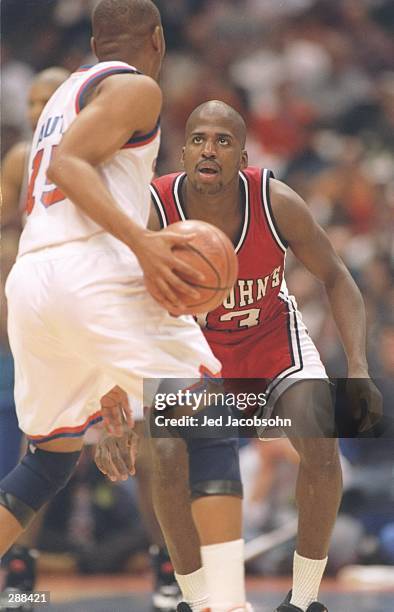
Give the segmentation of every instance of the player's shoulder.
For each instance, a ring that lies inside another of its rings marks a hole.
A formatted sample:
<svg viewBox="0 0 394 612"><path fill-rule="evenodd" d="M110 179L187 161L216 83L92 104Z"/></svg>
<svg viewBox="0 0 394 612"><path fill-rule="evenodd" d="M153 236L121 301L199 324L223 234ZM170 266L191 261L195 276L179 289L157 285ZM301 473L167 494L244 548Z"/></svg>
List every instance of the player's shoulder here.
<svg viewBox="0 0 394 612"><path fill-rule="evenodd" d="M290 244L292 240L297 240L298 236L302 235L311 228L311 222L313 218L308 206L301 196L297 193L287 184L279 180L274 179L270 181L270 199L272 212L275 224L283 240Z"/></svg>
<svg viewBox="0 0 394 612"><path fill-rule="evenodd" d="M161 88L155 80L149 76L131 71L127 72L109 72L101 82L98 91L103 90L108 91L113 94L118 94L123 96L140 97L141 95L150 97L162 97Z"/></svg>
<svg viewBox="0 0 394 612"><path fill-rule="evenodd" d="M14 173L24 173L31 146L31 141L22 141L13 145L8 151L5 156L3 163L3 173L10 170Z"/></svg>
<svg viewBox="0 0 394 612"><path fill-rule="evenodd" d="M280 208L288 210L288 209L293 210L296 208L307 206L301 197L301 196L294 191L291 187L282 181L272 178L270 181L270 198L273 209Z"/></svg>
<svg viewBox="0 0 394 612"><path fill-rule="evenodd" d="M262 167L253 166L249 166L246 168L241 170L241 173L245 176L249 183L253 183L259 186L262 185L268 185L270 179L274 178L274 174L272 170L268 168Z"/></svg>
<svg viewBox="0 0 394 612"><path fill-rule="evenodd" d="M260 180L263 169L258 167L252 166L248 166L245 168L241 170L242 174L244 174L248 179L253 180Z"/></svg>
<svg viewBox="0 0 394 612"><path fill-rule="evenodd" d="M80 88L78 95L79 107L82 108L99 96L110 102L112 100L126 104L133 104L140 101L144 104L161 106L162 98L161 88L155 80L149 76L141 73L134 67L124 62L118 61L104 61L77 71L71 76L79 78Z"/></svg>
<svg viewBox="0 0 394 612"><path fill-rule="evenodd" d="M168 189L172 189L178 177L182 176L185 173L179 172L173 173L163 175L154 179L151 184L151 187L155 190L160 192L164 191Z"/></svg>
<svg viewBox="0 0 394 612"><path fill-rule="evenodd" d="M12 146L7 152L6 157L15 161L25 161L26 156L30 153L31 143L30 141L20 141Z"/></svg>

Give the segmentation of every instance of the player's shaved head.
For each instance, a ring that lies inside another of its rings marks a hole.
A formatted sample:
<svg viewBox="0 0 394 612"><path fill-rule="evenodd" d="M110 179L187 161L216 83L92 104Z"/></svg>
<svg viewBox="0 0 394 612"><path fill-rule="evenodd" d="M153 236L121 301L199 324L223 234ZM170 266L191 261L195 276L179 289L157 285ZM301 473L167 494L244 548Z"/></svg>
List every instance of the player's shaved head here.
<svg viewBox="0 0 394 612"><path fill-rule="evenodd" d="M55 66L46 69L36 74L33 81L34 84L42 84L40 83L50 84L57 88L61 84L67 79L70 74L70 72L64 68Z"/></svg>
<svg viewBox="0 0 394 612"><path fill-rule="evenodd" d="M212 100L197 106L190 115L186 123L185 130L185 135L187 140L189 134L191 133L198 122L202 122L205 119L221 121L224 120L230 122L233 130L240 143L242 148L245 146L246 138L246 125L244 120L240 114L232 107L224 102L216 100Z"/></svg>
<svg viewBox="0 0 394 612"><path fill-rule="evenodd" d="M126 44L132 45L137 51L148 35L152 34L155 28L161 25L161 19L159 10L151 0L100 0L93 10L92 17L92 24L93 36L96 42L98 58L101 59L105 58L113 52L114 46Z"/></svg>
<svg viewBox="0 0 394 612"><path fill-rule="evenodd" d="M58 87L69 77L70 73L69 71L62 67L55 66L46 69L36 74L30 86L28 98L28 116L32 129L34 130L40 115L45 105Z"/></svg>

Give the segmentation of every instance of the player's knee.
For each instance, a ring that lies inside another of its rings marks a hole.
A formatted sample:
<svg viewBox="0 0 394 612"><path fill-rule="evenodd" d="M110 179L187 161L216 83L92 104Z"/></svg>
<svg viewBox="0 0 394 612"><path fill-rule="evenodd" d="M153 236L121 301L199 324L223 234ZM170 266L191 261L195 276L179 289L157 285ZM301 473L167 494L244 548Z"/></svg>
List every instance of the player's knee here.
<svg viewBox="0 0 394 612"><path fill-rule="evenodd" d="M184 441L178 438L151 438L152 465L152 476L155 481L160 483L161 487L170 488L174 486L178 479L187 478L187 453Z"/></svg>
<svg viewBox="0 0 394 612"><path fill-rule="evenodd" d="M40 508L52 498L67 484L74 470L81 451L66 453L49 452L36 448L33 451L29 449L22 460L0 483L0 505L6 507L9 512L14 515L22 527L26 527Z"/></svg>
<svg viewBox="0 0 394 612"><path fill-rule="evenodd" d="M311 471L325 472L340 469L340 463L337 439L313 438L306 438L302 440L297 449L300 458L301 464L307 467Z"/></svg>
<svg viewBox="0 0 394 612"><path fill-rule="evenodd" d="M213 495L225 495L242 497L243 493L241 479L239 461L239 448L238 439L234 438L227 438L225 439L188 439L187 444L189 455L189 480L192 499Z"/></svg>
<svg viewBox="0 0 394 612"><path fill-rule="evenodd" d="M292 423L291 427L292 435L306 439L321 438L329 438L335 435L336 428L335 423L335 412L333 407L330 389L326 382L319 380L303 380L294 385L287 390L280 399L277 408L278 414L282 417L290 418Z"/></svg>

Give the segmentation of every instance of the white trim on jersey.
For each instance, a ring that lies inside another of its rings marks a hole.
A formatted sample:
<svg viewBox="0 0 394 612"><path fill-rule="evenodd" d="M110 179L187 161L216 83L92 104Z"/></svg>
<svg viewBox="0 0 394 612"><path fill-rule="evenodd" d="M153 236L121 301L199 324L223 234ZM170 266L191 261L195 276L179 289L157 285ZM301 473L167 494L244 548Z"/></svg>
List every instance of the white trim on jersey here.
<svg viewBox="0 0 394 612"><path fill-rule="evenodd" d="M237 254L241 248L243 244L248 230L249 224L249 213L250 209L249 190L249 185L247 179L240 170L239 175L243 181L244 185L245 193L245 208L244 221L241 235L238 243L234 250Z"/></svg>
<svg viewBox="0 0 394 612"><path fill-rule="evenodd" d="M244 219L241 236L235 249L235 253L238 253L242 246L246 237L249 225L250 208L249 193L249 187L247 179L240 170L239 175L242 180L244 184L245 194L245 206ZM182 207L179 196L179 186L180 182L184 177L186 173L181 173L176 179L174 183L173 190L174 197L178 212L180 216L183 221L187 220Z"/></svg>
<svg viewBox="0 0 394 612"><path fill-rule="evenodd" d="M288 308L289 318L289 332L291 343L291 348L294 364L288 368L279 373L271 383L267 387L266 394L267 400L275 388L279 385L291 375L296 373L302 371L304 367L300 342L300 335L298 314L297 306L293 298L287 294L287 290L286 285L282 286L278 298L285 302Z"/></svg>
<svg viewBox="0 0 394 612"><path fill-rule="evenodd" d="M179 184L181 180L185 175L185 173L182 173L177 177L173 186L173 192L176 205L180 216L183 221L187 220L181 205L179 197L178 190Z"/></svg>
<svg viewBox="0 0 394 612"><path fill-rule="evenodd" d="M160 215L162 227L165 228L168 226L168 223L163 203L162 203L158 193L153 185L150 185L150 188L151 194L155 201L156 207L156 209Z"/></svg>
<svg viewBox="0 0 394 612"><path fill-rule="evenodd" d="M268 169L264 169L263 174L263 190L262 188L263 201L266 217L268 221L272 234L279 247L286 253L286 247L283 243L278 234L271 214L269 202L269 186L268 182L270 177L270 172Z"/></svg>

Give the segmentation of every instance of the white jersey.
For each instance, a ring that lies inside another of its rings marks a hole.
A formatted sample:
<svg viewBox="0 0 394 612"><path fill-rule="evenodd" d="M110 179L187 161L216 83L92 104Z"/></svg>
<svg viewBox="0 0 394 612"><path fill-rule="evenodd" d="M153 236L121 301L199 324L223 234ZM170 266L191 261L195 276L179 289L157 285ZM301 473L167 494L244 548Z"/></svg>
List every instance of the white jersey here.
<svg viewBox="0 0 394 612"><path fill-rule="evenodd" d="M52 153L61 140L62 136L70 126L84 106L86 95L90 88L107 76L120 73L139 73L135 68L126 63L117 61L106 61L80 70L72 74L55 92L46 105L40 117L33 139L29 162L29 184L27 200L27 222L20 239L19 256L29 252L73 241L84 240L101 233L108 239L108 234L77 207L55 185L50 183L46 176ZM149 216L150 199L149 184L152 178L160 140L160 131L158 123L151 132L137 137L131 137L111 159L97 167L104 182L119 206L138 224L145 227ZM120 241L113 238L120 246Z"/></svg>

